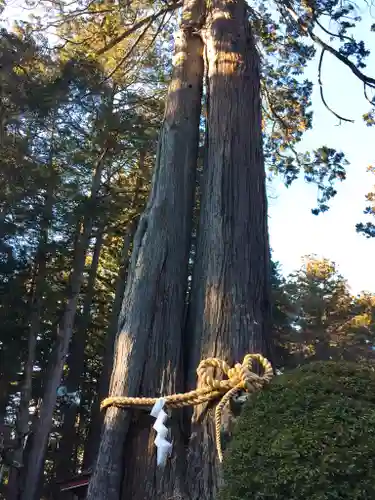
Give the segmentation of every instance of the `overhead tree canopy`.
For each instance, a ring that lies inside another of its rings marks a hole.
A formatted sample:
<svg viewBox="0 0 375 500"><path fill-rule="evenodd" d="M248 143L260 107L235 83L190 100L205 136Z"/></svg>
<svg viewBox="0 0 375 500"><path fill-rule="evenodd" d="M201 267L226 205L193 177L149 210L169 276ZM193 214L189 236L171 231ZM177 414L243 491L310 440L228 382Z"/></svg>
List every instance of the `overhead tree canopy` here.
<svg viewBox="0 0 375 500"><path fill-rule="evenodd" d="M336 193L333 182L344 180L347 161L342 151L337 151L326 144L314 151L304 152L298 147L304 132L312 127L311 95L313 83L303 78L304 69L319 50L318 82L323 103L340 121L352 121L358 117L346 117L330 107L324 96L323 58L334 57L347 67L363 85L365 97L370 105L370 112L363 117L369 124L374 104L372 100L375 79L366 73L366 59L370 53L362 40L357 40L352 33L362 20L358 8L352 2L324 1L318 2L304 2L274 1L271 6L259 1L248 4L248 16L251 23L262 60L262 101L265 137L265 158L271 174L281 174L288 186L301 174L307 182L318 185L317 207L313 207L313 214L328 210L328 202ZM181 2L151 2L144 0L123 4L97 4L92 2L74 7L44 0L37 4L48 9L49 17L37 17L32 25L33 30L56 32L63 40L60 50L67 58L72 54L79 54L98 61L103 67L108 79L121 82L122 75L139 80L139 64L168 64L164 51L170 44ZM28 32L32 27L27 24L23 27Z"/></svg>

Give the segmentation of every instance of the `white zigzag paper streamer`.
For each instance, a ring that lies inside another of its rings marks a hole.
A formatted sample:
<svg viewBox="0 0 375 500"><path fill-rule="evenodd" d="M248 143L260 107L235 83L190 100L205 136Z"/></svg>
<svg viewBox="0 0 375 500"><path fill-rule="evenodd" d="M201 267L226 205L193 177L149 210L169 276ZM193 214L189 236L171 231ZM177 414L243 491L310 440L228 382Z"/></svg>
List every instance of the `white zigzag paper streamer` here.
<svg viewBox="0 0 375 500"><path fill-rule="evenodd" d="M172 450L172 444L166 439L168 434L168 428L164 425L168 417L167 413L163 409L166 401L162 398L157 400L150 413L152 417L156 418L155 424L153 426L157 434L154 443L157 448L157 465L160 467L164 467L166 463L167 459L171 454Z"/></svg>

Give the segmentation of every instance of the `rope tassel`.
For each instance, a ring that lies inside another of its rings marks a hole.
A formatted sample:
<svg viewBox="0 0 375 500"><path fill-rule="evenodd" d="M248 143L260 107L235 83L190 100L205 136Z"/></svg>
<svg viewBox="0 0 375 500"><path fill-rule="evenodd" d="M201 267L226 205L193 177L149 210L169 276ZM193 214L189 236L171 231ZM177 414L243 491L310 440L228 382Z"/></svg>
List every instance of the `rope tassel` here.
<svg viewBox="0 0 375 500"><path fill-rule="evenodd" d="M247 354L242 363L237 363L234 367L230 367L225 361L218 358L208 358L200 362L197 371L198 382L195 390L189 392L170 395L162 398L166 406L170 408L179 408L187 406L193 406L221 398L215 410L215 424L216 444L219 461L222 462L223 457L220 432L222 411L231 398L241 391L252 393L259 390L273 378L273 369L271 364L266 358L259 354ZM112 406L123 408L140 407L153 407L161 398L131 397L114 396L104 399L101 404L101 411ZM227 378L222 380L214 378L210 372L211 367L220 370ZM262 369L263 374L259 375L252 371L254 361L258 362Z"/></svg>

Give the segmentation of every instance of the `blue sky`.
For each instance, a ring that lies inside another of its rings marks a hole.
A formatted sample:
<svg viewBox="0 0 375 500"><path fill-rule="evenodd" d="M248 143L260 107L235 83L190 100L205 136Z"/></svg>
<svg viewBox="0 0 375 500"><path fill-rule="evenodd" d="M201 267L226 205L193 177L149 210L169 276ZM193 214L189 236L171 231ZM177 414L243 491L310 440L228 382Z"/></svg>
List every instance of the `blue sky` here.
<svg viewBox="0 0 375 500"><path fill-rule="evenodd" d="M281 263L283 272L286 274L298 268L304 255L315 254L335 261L339 270L348 281L353 293L358 293L363 290L375 291L375 267L372 262L375 252L375 240L370 240L356 233L354 224L364 220L365 195L370 189L375 180L366 170L368 165L375 163L375 148L370 145L375 143L375 128L367 128L362 119L362 114L369 111L369 105L364 99L362 85L350 71L330 54L326 54L322 72L326 100L338 113L355 120L355 124L347 123L338 126L338 120L325 108L320 99L317 80L318 55L307 69L305 75L314 82L313 106L314 116L313 129L305 135L301 149L306 150L325 145L344 151L351 164L347 168L347 179L337 187L338 193L331 203L329 212L314 217L310 209L316 206L316 188L299 179L288 190L283 184L281 179L276 179L272 186L272 197L269 201L269 224L271 244L274 258ZM364 40L368 47L374 47L375 33L370 33L369 26L375 21L366 10L362 15L364 19L356 35ZM20 10L19 5L23 4L22 0L10 0L11 7L6 10L5 23L9 28L13 18L28 16L26 12ZM366 72L375 76L375 53L369 58Z"/></svg>
<svg viewBox="0 0 375 500"><path fill-rule="evenodd" d="M351 164L347 168L347 180L337 185L338 193L330 204L331 208L327 213L316 216L312 215L310 210L316 206L316 188L299 180L289 188L283 186L281 179L274 182L272 188L272 196L277 198L269 200L269 221L270 237L274 259L279 260L284 273L288 273L300 266L302 256L309 254L317 254L335 261L341 273L347 279L354 295L363 290L375 291L375 240L370 240L355 232L355 224L366 219L363 213L365 205L365 195L375 183L375 177L365 171L368 166L375 163L375 128L367 128L362 119L362 114L369 111L370 106L363 96L363 85L348 69L329 54L325 55L322 73L326 100L335 111L348 118L355 119L355 124L343 123L338 127L338 120L325 108L320 99L317 78L318 55L306 72L306 76L314 82L313 106L314 116L313 129L304 136L302 148L306 150L325 145L344 151ZM364 13L361 37L370 49L375 46L375 33L369 33L369 25L375 21L368 13ZM364 71L371 76L375 76L375 53L368 61L368 66Z"/></svg>

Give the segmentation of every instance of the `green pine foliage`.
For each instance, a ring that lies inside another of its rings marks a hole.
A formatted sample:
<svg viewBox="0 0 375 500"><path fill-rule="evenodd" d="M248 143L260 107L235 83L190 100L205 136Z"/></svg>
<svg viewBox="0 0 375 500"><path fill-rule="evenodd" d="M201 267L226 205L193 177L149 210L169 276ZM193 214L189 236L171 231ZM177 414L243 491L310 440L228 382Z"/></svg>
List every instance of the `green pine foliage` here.
<svg viewBox="0 0 375 500"><path fill-rule="evenodd" d="M374 358L374 340L375 296L369 292L353 296L347 282L339 272L334 262L324 258L320 259L313 255L304 258L301 268L284 279L276 269L273 274L273 330L276 342L278 367L290 368L314 361L329 360L368 361Z"/></svg>
<svg viewBox="0 0 375 500"><path fill-rule="evenodd" d="M305 500L368 500L375 497L375 373L373 367L348 363L318 362L278 377L265 389L247 403L238 422L233 440L225 456L224 469L225 486L222 491L221 500Z"/></svg>

